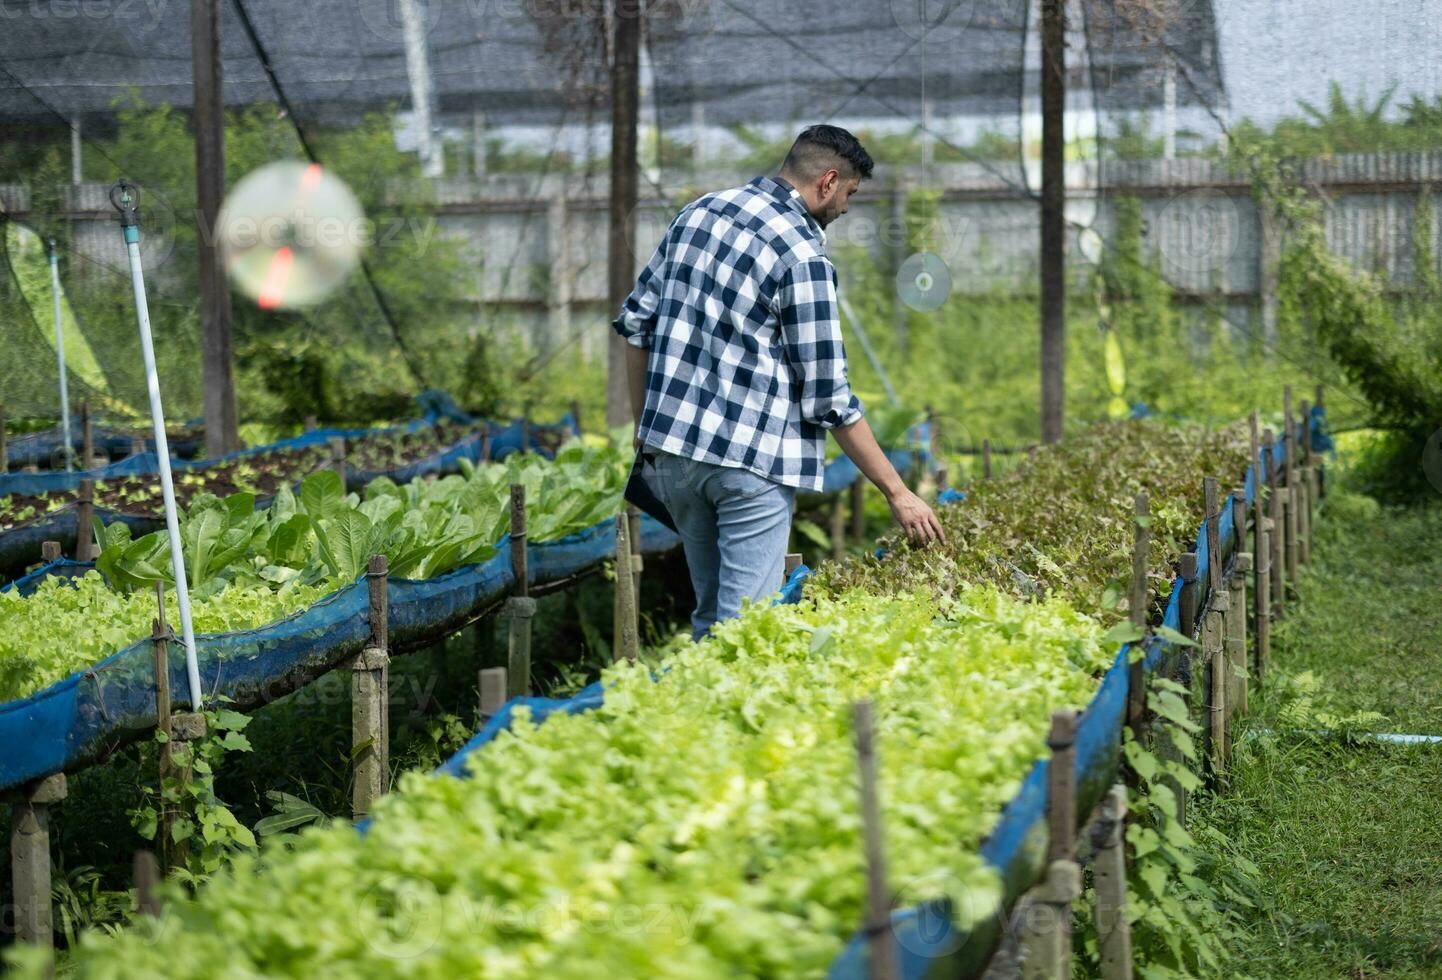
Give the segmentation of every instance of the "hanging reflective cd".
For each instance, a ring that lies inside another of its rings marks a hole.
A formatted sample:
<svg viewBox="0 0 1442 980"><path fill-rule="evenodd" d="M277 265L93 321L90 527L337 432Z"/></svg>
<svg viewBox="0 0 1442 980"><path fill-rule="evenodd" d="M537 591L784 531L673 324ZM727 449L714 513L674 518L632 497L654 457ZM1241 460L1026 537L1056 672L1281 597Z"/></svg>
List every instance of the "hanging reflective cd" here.
<svg viewBox="0 0 1442 980"><path fill-rule="evenodd" d="M218 238L227 270L235 286L265 309L287 309L318 303L342 282L356 265L371 229L355 196L343 181L316 164L286 161L266 165L243 178L224 201L218 220Z"/></svg>
<svg viewBox="0 0 1442 980"><path fill-rule="evenodd" d="M1082 257L1090 264L1097 265L1101 263L1105 249L1105 241L1099 233L1091 227L1081 229L1078 235L1078 244Z"/></svg>
<svg viewBox="0 0 1442 980"><path fill-rule="evenodd" d="M948 297L952 286L952 276L946 263L933 252L920 252L912 255L903 262L896 276L896 287L898 295L907 306L920 312L931 312L941 307Z"/></svg>

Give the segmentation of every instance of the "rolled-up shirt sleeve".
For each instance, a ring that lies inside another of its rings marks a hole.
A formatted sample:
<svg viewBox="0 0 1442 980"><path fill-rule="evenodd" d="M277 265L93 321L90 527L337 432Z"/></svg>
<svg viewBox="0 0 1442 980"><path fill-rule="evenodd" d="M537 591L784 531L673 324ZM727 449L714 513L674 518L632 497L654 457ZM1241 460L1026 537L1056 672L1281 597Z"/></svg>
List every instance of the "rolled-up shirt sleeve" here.
<svg viewBox="0 0 1442 980"><path fill-rule="evenodd" d="M669 234L658 247L650 261L640 275L636 285L624 303L620 313L612 324L613 329L624 338L629 345L644 349L651 348L660 303L662 279L665 269Z"/></svg>
<svg viewBox="0 0 1442 980"><path fill-rule="evenodd" d="M823 255L796 262L782 277L776 295L776 308L785 354L793 373L793 382L797 388L800 419L825 429L850 425L863 415L862 404L849 387L846 356L841 335L834 266Z"/></svg>

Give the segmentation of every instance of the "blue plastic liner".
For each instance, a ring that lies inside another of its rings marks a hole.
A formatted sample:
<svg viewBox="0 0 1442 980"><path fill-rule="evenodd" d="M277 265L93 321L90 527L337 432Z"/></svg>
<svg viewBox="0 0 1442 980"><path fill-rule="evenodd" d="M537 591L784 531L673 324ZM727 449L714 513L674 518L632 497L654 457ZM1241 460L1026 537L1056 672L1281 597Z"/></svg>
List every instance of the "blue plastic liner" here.
<svg viewBox="0 0 1442 980"><path fill-rule="evenodd" d="M57 460L63 469L64 459L62 453L65 442L61 426L11 438L6 442L9 465L17 467L35 467L53 466ZM92 448L108 455L128 453L136 440L140 438L149 451L154 449L154 440L138 430L128 430L102 425L92 425ZM167 440L172 454L179 457L190 457L200 450L203 440L198 436L186 436ZM76 457L83 451L83 434L77 417L72 419L71 451Z"/></svg>
<svg viewBox="0 0 1442 980"><path fill-rule="evenodd" d="M52 773L80 767L151 731L156 722L152 642L145 638L27 698L0 705L0 790ZM257 629L196 637L200 674L206 692L231 698L241 710L265 704L318 676L361 649L369 636L367 585L363 578L302 611ZM390 579L388 585L390 643L395 650L415 648L460 628L508 593L513 583L505 538L492 558L429 580ZM556 582L599 566L615 553L614 518L577 534L528 547L528 577L536 586ZM189 706L184 658L178 645L171 645L170 684L175 707ZM671 548L680 540L667 529L642 517L641 549L653 553ZM56 564L68 575L82 570L76 563Z"/></svg>

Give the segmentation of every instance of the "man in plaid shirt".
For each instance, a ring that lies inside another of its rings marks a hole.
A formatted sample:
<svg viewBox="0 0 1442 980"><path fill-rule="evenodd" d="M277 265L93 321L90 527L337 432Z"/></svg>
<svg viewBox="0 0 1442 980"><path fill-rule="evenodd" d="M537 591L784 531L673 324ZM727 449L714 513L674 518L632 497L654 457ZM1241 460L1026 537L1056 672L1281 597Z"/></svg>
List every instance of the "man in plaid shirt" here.
<svg viewBox="0 0 1442 980"><path fill-rule="evenodd" d="M776 177L758 177L742 187L705 195L677 215L612 327L627 340L627 372L644 477L672 516L682 540L697 599L692 631L699 639L716 621L736 616L744 599L761 600L780 587L795 492L821 490L827 429L862 473L884 493L895 518L915 544L944 538L932 509L907 488L878 445L850 387L838 316L835 269L824 250L825 227L848 210L849 197L872 172L874 162L852 133L820 124L800 133Z"/></svg>

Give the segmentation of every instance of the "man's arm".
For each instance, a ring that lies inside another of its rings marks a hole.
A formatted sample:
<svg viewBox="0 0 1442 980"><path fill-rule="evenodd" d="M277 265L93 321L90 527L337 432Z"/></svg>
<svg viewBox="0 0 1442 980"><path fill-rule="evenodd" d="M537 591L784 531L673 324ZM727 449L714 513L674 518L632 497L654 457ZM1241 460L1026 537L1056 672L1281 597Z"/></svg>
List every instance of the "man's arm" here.
<svg viewBox="0 0 1442 980"><path fill-rule="evenodd" d="M649 353L649 349L632 346L628 344L626 348L626 369L629 394L634 423L638 429L645 402Z"/></svg>
<svg viewBox="0 0 1442 980"><path fill-rule="evenodd" d="M832 432L841 448L867 478L883 492L895 518L913 543L945 542L945 536L939 521L929 506L907 487L877 442L867 420L863 417L849 425L834 428Z"/></svg>

